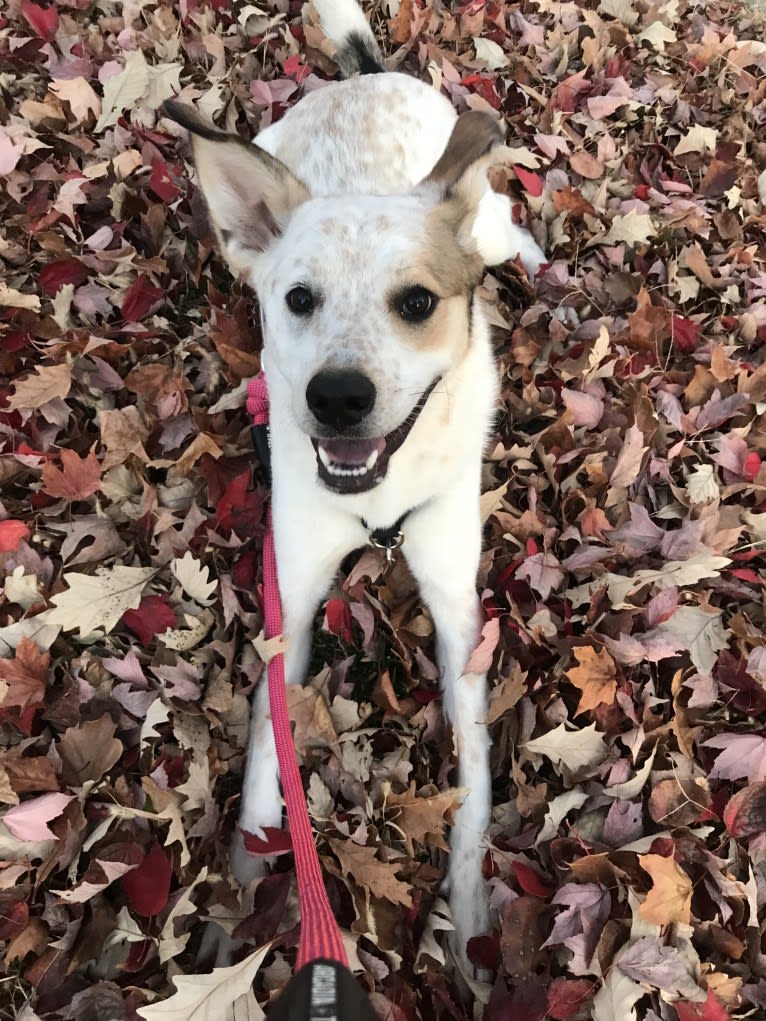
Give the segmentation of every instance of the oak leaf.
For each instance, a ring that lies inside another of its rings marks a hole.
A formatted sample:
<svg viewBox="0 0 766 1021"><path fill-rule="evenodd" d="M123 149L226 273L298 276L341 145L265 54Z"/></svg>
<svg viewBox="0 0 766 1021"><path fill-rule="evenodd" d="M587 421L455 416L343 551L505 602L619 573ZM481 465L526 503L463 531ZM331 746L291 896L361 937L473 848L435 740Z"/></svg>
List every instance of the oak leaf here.
<svg viewBox="0 0 766 1021"><path fill-rule="evenodd" d="M444 839L445 828L452 823L454 815L468 791L461 789L452 789L431 795L419 796L416 792L416 783L412 781L408 790L400 794L392 793L389 783L384 783L383 790L387 821L397 828L403 840L406 851L410 856L414 855L414 842L440 847L446 850L448 846Z"/></svg>
<svg viewBox="0 0 766 1021"><path fill-rule="evenodd" d="M557 765L564 766L571 772L576 772L580 769L594 765L606 758L607 750L602 734L596 731L596 724L577 730L567 730L563 723L541 737L527 742L523 747L534 753L544 755Z"/></svg>
<svg viewBox="0 0 766 1021"><path fill-rule="evenodd" d="M67 591L52 597L55 608L51 613L49 622L59 626L66 631L78 630L81 638L86 638L102 632L107 633L112 630L127 610L134 609L139 605L143 588L156 573L153 568L118 566L100 569L93 575L74 573L65 574L63 580L70 586Z"/></svg>
<svg viewBox="0 0 766 1021"><path fill-rule="evenodd" d="M256 975L270 949L271 944L266 944L233 966L213 969L210 974L194 975L175 975L173 979L177 991L165 1001L137 1009L137 1014L146 1021L261 1021L265 1016L255 998L252 987Z"/></svg>
<svg viewBox="0 0 766 1021"><path fill-rule="evenodd" d="M343 875L351 878L356 885L367 891L374 897L409 907L413 904L409 885L396 878L395 873L402 867L401 863L386 863L377 858L377 848L355 844L353 841L328 838L328 843L339 861Z"/></svg>

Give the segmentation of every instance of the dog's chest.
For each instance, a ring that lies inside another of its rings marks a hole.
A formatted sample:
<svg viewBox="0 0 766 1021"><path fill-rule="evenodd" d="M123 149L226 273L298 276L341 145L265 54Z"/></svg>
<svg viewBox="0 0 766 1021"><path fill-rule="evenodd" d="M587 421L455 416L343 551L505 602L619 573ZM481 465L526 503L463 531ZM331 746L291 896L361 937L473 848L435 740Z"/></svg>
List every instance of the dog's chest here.
<svg viewBox="0 0 766 1021"><path fill-rule="evenodd" d="M352 194L404 194L428 174L444 149L457 116L448 101L430 86L400 74L390 73L333 83L307 95L278 122L261 132L256 140L260 146L284 162L303 182L314 196Z"/></svg>

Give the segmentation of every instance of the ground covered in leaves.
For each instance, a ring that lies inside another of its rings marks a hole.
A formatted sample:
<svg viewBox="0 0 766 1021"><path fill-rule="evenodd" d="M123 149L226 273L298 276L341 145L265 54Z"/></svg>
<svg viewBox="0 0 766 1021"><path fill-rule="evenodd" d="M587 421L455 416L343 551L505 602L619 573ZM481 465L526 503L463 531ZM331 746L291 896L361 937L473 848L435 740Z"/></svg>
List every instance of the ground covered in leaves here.
<svg viewBox="0 0 766 1021"><path fill-rule="evenodd" d="M390 1021L724 1021L766 1015L766 48L762 22L738 4L715 0L476 1L453 9L404 1L371 14L392 65L435 83L460 109L498 109L508 121L511 165L494 176L516 198L551 262L533 289L514 266L487 275L504 399L485 467L485 552L479 581L487 619L480 655L491 667L494 813L484 868L497 912L497 927L469 947L475 963L499 969L468 1008L443 962L448 913L440 894L449 824L456 801L449 734L442 721L430 621L402 564L386 576L372 551L362 552L346 568L318 620L311 684L292 700L319 850L351 959L382 1018ZM172 1017L207 1018L193 1004L241 994L237 1017L257 1018L293 969L298 922L290 853L251 898L239 891L226 865L236 819L250 692L264 675L257 645L265 486L251 450L242 382L259 368L255 304L219 263L179 129L157 112L173 92L247 138L335 74L330 47L297 3L8 0L0 17L0 1017L126 1021L174 992L174 978L213 971L203 986L182 978Z"/></svg>

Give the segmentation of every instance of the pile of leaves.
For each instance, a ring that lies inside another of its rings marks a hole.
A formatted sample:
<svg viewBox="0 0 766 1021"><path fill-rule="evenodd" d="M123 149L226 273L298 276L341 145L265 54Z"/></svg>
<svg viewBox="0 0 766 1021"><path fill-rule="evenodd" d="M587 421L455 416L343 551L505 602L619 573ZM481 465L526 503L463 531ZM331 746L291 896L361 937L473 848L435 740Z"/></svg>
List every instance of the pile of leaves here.
<svg viewBox="0 0 766 1021"><path fill-rule="evenodd" d="M486 621L478 657L490 668L494 806L485 864L497 925L468 946L475 965L496 973L466 996L444 961L449 912L441 892L449 825L458 804L450 735L442 718L431 621L402 562L387 574L374 550L357 553L319 614L310 683L292 696L296 738L328 888L354 967L382 1017L394 1021L578 1021L709 1021L766 1016L766 643L763 545L766 540L766 140L766 46L757 10L728 0L473 0L461 7L407 0L369 12L392 65L441 87L459 109L496 109L509 125L510 162L493 175L551 258L532 287L515 266L499 267L484 279L504 391L485 467L485 547L479 581ZM204 1016L194 1004L239 1001L237 1017L259 1018L294 968L298 914L289 846L254 894L240 890L227 869L244 763L249 695L262 678L260 556L267 496L244 414L244 381L260 367L256 305L217 258L180 129L161 116L160 103L175 92L220 125L249 137L335 75L331 48L302 5L288 0L125 0L8 0L0 17L0 585L0 939L0 1018L112 1020Z"/></svg>

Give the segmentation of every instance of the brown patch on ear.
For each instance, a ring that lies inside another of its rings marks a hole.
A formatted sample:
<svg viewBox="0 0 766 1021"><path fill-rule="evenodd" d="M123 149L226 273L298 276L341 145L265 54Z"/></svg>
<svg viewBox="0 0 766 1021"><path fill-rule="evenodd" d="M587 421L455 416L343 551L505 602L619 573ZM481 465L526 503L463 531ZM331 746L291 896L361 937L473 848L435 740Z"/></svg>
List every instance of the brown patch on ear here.
<svg viewBox="0 0 766 1021"><path fill-rule="evenodd" d="M484 272L483 262L475 246L466 246L460 243L461 224L465 216L463 204L454 198L441 203L430 212L427 219L425 242L414 268L418 282L428 287L433 280L435 292L443 296L452 296L471 293L481 280Z"/></svg>
<svg viewBox="0 0 766 1021"><path fill-rule="evenodd" d="M286 165L256 145L246 142L237 135L225 133L204 122L193 109L171 100L162 107L169 117L191 132L195 163L202 192L221 247L233 270L240 271L247 267L250 254L264 251L282 231L294 209L309 198L308 190Z"/></svg>
<svg viewBox="0 0 766 1021"><path fill-rule="evenodd" d="M479 111L470 111L458 117L446 147L440 158L423 183L440 183L448 189L452 187L474 162L479 159L495 146L503 142L503 134L499 121L487 113Z"/></svg>

